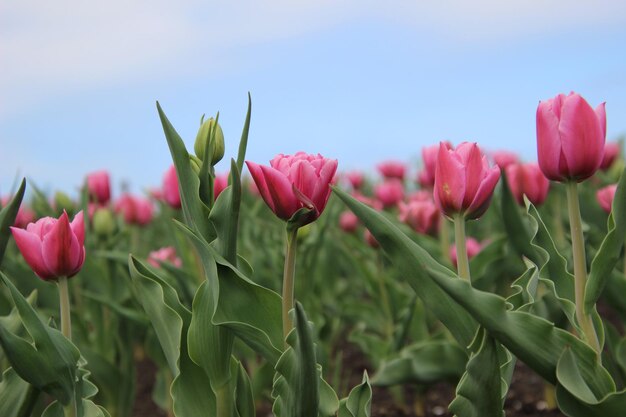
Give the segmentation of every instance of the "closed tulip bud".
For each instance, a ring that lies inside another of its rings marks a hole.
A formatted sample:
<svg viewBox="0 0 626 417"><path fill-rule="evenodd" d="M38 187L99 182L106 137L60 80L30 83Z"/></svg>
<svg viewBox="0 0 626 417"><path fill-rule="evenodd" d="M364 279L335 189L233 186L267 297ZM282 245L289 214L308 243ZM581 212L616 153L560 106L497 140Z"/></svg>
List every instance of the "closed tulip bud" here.
<svg viewBox="0 0 626 417"><path fill-rule="evenodd" d="M440 218L439 211L434 202L427 200L423 200L421 201L411 201L407 203L400 202L399 207L399 220L408 225L417 232L423 234L431 234L436 233L439 227L439 220Z"/></svg>
<svg viewBox="0 0 626 417"><path fill-rule="evenodd" d="M395 206L404 198L404 186L401 180L396 179L392 179L386 181L381 184L376 185L374 190L374 194L377 200L382 204L384 208L387 208Z"/></svg>
<svg viewBox="0 0 626 417"><path fill-rule="evenodd" d="M91 173L87 175L87 185L89 196L91 201L101 204L105 204L109 202L110 198L110 180L108 172L103 170Z"/></svg>
<svg viewBox="0 0 626 417"><path fill-rule="evenodd" d="M161 262L166 262L171 264L177 267L181 267L182 263L181 259L177 256L176 251L174 247L168 246L155 251L150 252L148 258L148 263L154 267L159 269Z"/></svg>
<svg viewBox="0 0 626 417"><path fill-rule="evenodd" d="M19 249L27 263L38 276L45 280L57 280L60 276L71 277L78 273L82 266L85 258L84 237L84 223L82 211L77 214L71 224L65 210L58 219L47 217L40 219L36 222L28 224L26 229L11 227L12 234Z"/></svg>
<svg viewBox="0 0 626 417"><path fill-rule="evenodd" d="M405 175L406 171L406 166L404 163L397 161L385 161L376 166L378 170L384 178L389 179L393 179L404 180Z"/></svg>
<svg viewBox="0 0 626 417"><path fill-rule="evenodd" d="M152 220L153 212L152 203L148 199L140 197L136 197L129 194L123 194L118 200L115 205L115 211L123 216L124 220L127 224L133 224L142 226L148 224Z"/></svg>
<svg viewBox="0 0 626 417"><path fill-rule="evenodd" d="M617 188L617 184L613 184L605 187L597 191L596 196L599 203L602 208L605 212L610 213L612 209L612 205Z"/></svg>
<svg viewBox="0 0 626 417"><path fill-rule="evenodd" d="M202 162L199 158L194 155L189 155L190 163L190 165L192 169L196 175L199 175L200 173Z"/></svg>
<svg viewBox="0 0 626 417"><path fill-rule="evenodd" d="M354 190L357 190L361 188L364 182L364 177L362 173L357 171L353 171L346 174L346 177L349 182Z"/></svg>
<svg viewBox="0 0 626 417"><path fill-rule="evenodd" d="M176 171L173 164L165 173L163 178L162 193L163 200L171 207L177 209L181 208L181 200L179 192L179 186Z"/></svg>
<svg viewBox="0 0 626 417"><path fill-rule="evenodd" d="M110 209L102 207L103 208L97 208L93 214L93 229L96 234L100 236L108 236L112 234L115 230L116 224L113 214Z"/></svg>
<svg viewBox="0 0 626 417"><path fill-rule="evenodd" d="M434 196L435 202L439 208L447 217L452 218L457 214L461 214L465 219L477 219L487 210L494 190L500 176L500 169L496 166L490 168L486 158L475 143L463 142L455 150L449 145L442 142L439 149L437 161L434 190Z"/></svg>
<svg viewBox="0 0 626 417"><path fill-rule="evenodd" d="M600 168L602 170L606 170L610 168L615 161L619 155L620 151L620 144L617 142L610 142L606 144L604 150L604 154Z"/></svg>
<svg viewBox="0 0 626 417"><path fill-rule="evenodd" d="M512 194L519 205L524 205L524 200L523 196L526 195L530 202L537 206L543 203L547 196L549 188L549 180L545 177L537 164L531 163L526 164L516 163L506 167L505 171L507 179L507 183Z"/></svg>
<svg viewBox="0 0 626 417"><path fill-rule="evenodd" d="M492 155L494 162L501 170L504 169L510 165L518 163L519 161L517 154L507 151L495 151Z"/></svg>
<svg viewBox="0 0 626 417"><path fill-rule="evenodd" d="M601 165L604 153L606 126L605 103L600 104L595 110L579 95L574 92L566 96L561 94L552 99L540 102L537 111L537 144L539 165L544 174L548 179L561 182L572 180L580 182L592 176Z"/></svg>
<svg viewBox="0 0 626 417"><path fill-rule="evenodd" d="M339 223L340 227L344 232L348 233L352 233L356 231L358 227L359 223L358 217L351 211L345 211L340 214Z"/></svg>
<svg viewBox="0 0 626 417"><path fill-rule="evenodd" d="M466 240L466 247L467 251L468 259L470 259L477 255L481 251L482 247L481 243L479 243L475 238L468 237ZM456 247L457 246L453 245L450 247L450 251L449 255L452 262L455 267L457 267L457 254Z"/></svg>
<svg viewBox="0 0 626 417"><path fill-rule="evenodd" d="M202 122L201 126L198 131L194 145L194 151L196 155L200 160L204 159L205 150L207 145L211 146L211 153L212 157L211 164L212 166L218 163L223 158L225 151L224 135L219 123L218 124L214 118L210 118L207 120Z"/></svg>
<svg viewBox="0 0 626 417"><path fill-rule="evenodd" d="M337 160L327 159L320 155L310 155L303 152L299 152L294 155L286 155L280 154L270 161L270 166L263 166L246 160L246 163L263 199L273 212L280 218L287 221L291 220L296 222L297 228L317 219L324 210L331 192L330 185L337 168ZM291 218L302 209L306 209L297 220Z"/></svg>

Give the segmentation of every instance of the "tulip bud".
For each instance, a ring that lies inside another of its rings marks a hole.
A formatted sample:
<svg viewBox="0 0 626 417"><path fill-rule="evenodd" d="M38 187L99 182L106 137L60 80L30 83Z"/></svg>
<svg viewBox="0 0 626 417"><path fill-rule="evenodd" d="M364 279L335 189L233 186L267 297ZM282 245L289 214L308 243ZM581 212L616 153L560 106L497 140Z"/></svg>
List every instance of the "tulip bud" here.
<svg viewBox="0 0 626 417"><path fill-rule="evenodd" d="M545 177L537 164L529 163L527 164L515 163L507 166L505 169L508 185L511 192L518 204L524 205L524 201L523 196L526 195L530 202L537 206L543 203L547 196L549 188L549 180Z"/></svg>
<svg viewBox="0 0 626 417"><path fill-rule="evenodd" d="M107 208L98 208L93 215L93 227L96 234L100 236L107 236L112 234L115 230L116 224L115 219L112 212Z"/></svg>
<svg viewBox="0 0 626 417"><path fill-rule="evenodd" d="M189 155L190 163L190 165L192 169L196 175L199 175L201 170L202 160L197 157L194 155Z"/></svg>
<svg viewBox="0 0 626 417"><path fill-rule="evenodd" d="M340 215L339 222L340 228L347 233L352 233L356 231L358 227L359 223L358 217L351 211L345 211Z"/></svg>
<svg viewBox="0 0 626 417"><path fill-rule="evenodd" d="M211 147L211 153L212 157L211 164L213 166L219 162L223 158L225 150L224 137L223 132L219 124L214 118L210 118L206 121L203 121L198 131L194 145L194 150L197 157L201 160L203 160L207 144Z"/></svg>
<svg viewBox="0 0 626 417"><path fill-rule="evenodd" d="M374 190L374 193L378 201L380 201L385 208L393 207L399 203L404 197L404 186L401 180L395 179L391 179L377 185Z"/></svg>
<svg viewBox="0 0 626 417"><path fill-rule="evenodd" d="M610 213L612 209L612 205L615 195L617 188L617 184L612 184L614 185L609 185L597 191L596 196L599 203L602 208L605 212Z"/></svg>
<svg viewBox="0 0 626 417"><path fill-rule="evenodd" d="M91 201L101 204L105 204L109 202L110 198L110 180L108 172L103 170L90 173L87 177L87 186L89 194Z"/></svg>

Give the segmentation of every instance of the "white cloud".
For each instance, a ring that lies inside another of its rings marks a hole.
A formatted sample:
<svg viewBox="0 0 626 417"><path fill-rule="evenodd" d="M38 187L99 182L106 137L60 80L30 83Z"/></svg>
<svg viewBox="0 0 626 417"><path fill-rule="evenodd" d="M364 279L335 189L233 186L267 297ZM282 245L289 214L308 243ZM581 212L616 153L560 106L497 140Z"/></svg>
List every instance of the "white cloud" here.
<svg viewBox="0 0 626 417"><path fill-rule="evenodd" d="M46 2L34 0L0 2L0 58L3 64L0 74L0 118L56 94L66 94L119 81L128 82L150 78L174 77L189 73L222 71L237 60L237 48L317 32L336 25L364 19L399 24L457 42L507 41L522 36L550 36L563 30L574 30L578 27L605 27L626 22L626 2L605 0L576 2L569 0L491 0L393 1L279 0L269 1L247 0L206 3L199 0L190 0L175 2L164 0L111 0L104 2L65 0ZM196 56L199 49L203 51L202 56Z"/></svg>

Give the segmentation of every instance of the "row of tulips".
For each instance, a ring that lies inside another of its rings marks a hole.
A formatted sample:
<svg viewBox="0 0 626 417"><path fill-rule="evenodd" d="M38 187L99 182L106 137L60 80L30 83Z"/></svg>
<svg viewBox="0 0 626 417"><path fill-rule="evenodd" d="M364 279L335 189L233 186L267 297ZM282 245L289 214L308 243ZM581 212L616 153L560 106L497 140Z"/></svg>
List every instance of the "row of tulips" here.
<svg viewBox="0 0 626 417"><path fill-rule="evenodd" d="M36 213L55 213L55 208L36 190L31 213L21 206L25 182L0 212L3 290L0 294L0 365L4 371L0 387L0 416L130 416L134 397L135 363L147 355L158 367L155 401L173 417L252 417L258 404L271 401L274 416L370 416L372 386L417 385L419 393L434 381L445 380L458 384L449 410L458 416L500 416L517 358L546 380L547 397L568 416L621 416L626 408L626 341L622 329L601 318L595 305L601 298L622 316L626 316L626 272L617 268L626 232L626 179L615 185L619 148L605 143L606 125L604 103L595 109L574 92L541 102L537 110L538 165L521 163L513 154L495 153L493 166L476 143L440 144L425 148L415 191L404 164L390 161L377 167L384 180L376 185L355 171L344 175L348 190L336 186L337 160L300 152L293 155L279 154L267 165L244 160L250 122L250 104L236 158L230 161L229 175L215 175L215 167L226 153L218 116L202 121L191 154L159 105L158 110L174 164L164 175L162 188L151 192L151 199L124 194L113 203L108 172L89 174L79 204L67 200L60 217L35 219ZM354 342L371 363L372 380L365 371L360 384L350 388L341 348ZM245 165L253 181L240 180ZM23 262L9 242L11 233ZM42 280L34 280L26 265ZM562 211L565 196L568 216ZM599 204L588 201L596 194Z"/></svg>

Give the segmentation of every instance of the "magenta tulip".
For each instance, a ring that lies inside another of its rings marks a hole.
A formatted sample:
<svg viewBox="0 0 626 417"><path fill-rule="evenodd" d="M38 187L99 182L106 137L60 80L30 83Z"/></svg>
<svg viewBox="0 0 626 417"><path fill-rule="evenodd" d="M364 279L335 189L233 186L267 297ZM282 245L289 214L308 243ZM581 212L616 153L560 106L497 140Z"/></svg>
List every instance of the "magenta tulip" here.
<svg viewBox="0 0 626 417"><path fill-rule="evenodd" d="M377 169L385 179L393 179L404 180L405 175L406 171L406 165L399 161L386 161L377 165Z"/></svg>
<svg viewBox="0 0 626 417"><path fill-rule="evenodd" d="M435 202L441 211L449 218L453 218L456 214L460 214L467 219L477 219L487 210L495 187L500 177L500 169L496 166L490 168L486 158L475 143L463 142L455 150L448 144L441 142L438 154L434 188L434 196Z"/></svg>
<svg viewBox="0 0 626 417"><path fill-rule="evenodd" d="M25 229L11 227L13 236L20 251L28 264L39 277L45 280L55 280L63 276L69 278L78 273L82 266L85 258L84 237L84 223L82 211L77 214L71 223L65 210L58 219L50 217L41 218L37 222L28 224Z"/></svg>
<svg viewBox="0 0 626 417"><path fill-rule="evenodd" d="M286 155L280 154L270 161L270 166L259 165L253 162L245 161L263 199L273 212L281 219L288 220L301 209L306 208L309 212L306 217L299 220L299 226L312 222L320 216L326 205L331 192L330 185L337 168L337 160L324 158L320 155L311 155L303 152L299 152L294 155Z"/></svg>
<svg viewBox="0 0 626 417"><path fill-rule="evenodd" d="M346 177L349 182L354 190L357 190L361 188L364 182L364 177L362 173L357 171L353 171L346 174Z"/></svg>
<svg viewBox="0 0 626 417"><path fill-rule="evenodd" d="M504 169L510 165L514 164L519 162L519 158L515 153L507 151L496 151L491 154L494 162L501 170Z"/></svg>
<svg viewBox="0 0 626 417"><path fill-rule="evenodd" d="M599 203L602 208L605 212L610 213L612 209L612 205L617 188L617 184L612 184L614 185L609 185L597 191L596 196Z"/></svg>
<svg viewBox="0 0 626 417"><path fill-rule="evenodd" d="M387 208L395 206L404 198L404 186L401 180L395 179L391 179L375 186L374 193L377 200L381 203L383 207Z"/></svg>
<svg viewBox="0 0 626 417"><path fill-rule="evenodd" d="M153 215L153 207L151 201L145 198L133 196L127 193L119 198L115 205L115 211L123 216L124 220L127 224L146 225L151 222Z"/></svg>
<svg viewBox="0 0 626 417"><path fill-rule="evenodd" d="M102 170L88 174L86 181L90 200L98 204L107 204L110 200L110 181L109 172Z"/></svg>
<svg viewBox="0 0 626 417"><path fill-rule="evenodd" d="M166 262L171 264L177 267L181 267L182 263L181 259L177 256L176 251L174 247L168 246L170 247L164 247L158 250L150 252L148 258L148 263L154 267L158 268L162 262Z"/></svg>
<svg viewBox="0 0 626 417"><path fill-rule="evenodd" d="M351 211L345 211L340 214L339 223L340 227L344 232L348 233L352 233L356 231L358 227L359 223L358 217Z"/></svg>
<svg viewBox="0 0 626 417"><path fill-rule="evenodd" d="M579 95L571 92L568 96L561 94L552 99L540 102L536 113L537 127L537 144L539 165L544 174L548 179L561 182L572 180L580 182L592 176L599 168L603 159L605 142L606 126L605 103L600 104L595 110Z"/></svg>
<svg viewBox="0 0 626 417"><path fill-rule="evenodd" d="M549 180L545 177L537 164L531 163L524 164L516 163L506 167L505 171L509 188L513 196L519 205L524 205L524 201L523 196L526 195L530 202L537 206L543 203L547 196L549 188Z"/></svg>
<svg viewBox="0 0 626 417"><path fill-rule="evenodd" d="M440 213L433 201L429 200L424 200L420 201L411 201L407 203L399 202L399 220L409 225L415 231L422 234L434 234L438 229L439 225Z"/></svg>
<svg viewBox="0 0 626 417"><path fill-rule="evenodd" d="M605 144L604 150L604 154L600 168L602 170L606 170L611 167L619 155L620 151L620 144L617 142L609 142Z"/></svg>
<svg viewBox="0 0 626 417"><path fill-rule="evenodd" d="M177 175L174 165L172 165L165 173L163 178L162 195L163 199L167 204L173 208L177 209L181 209L181 200L179 191L179 187Z"/></svg>

